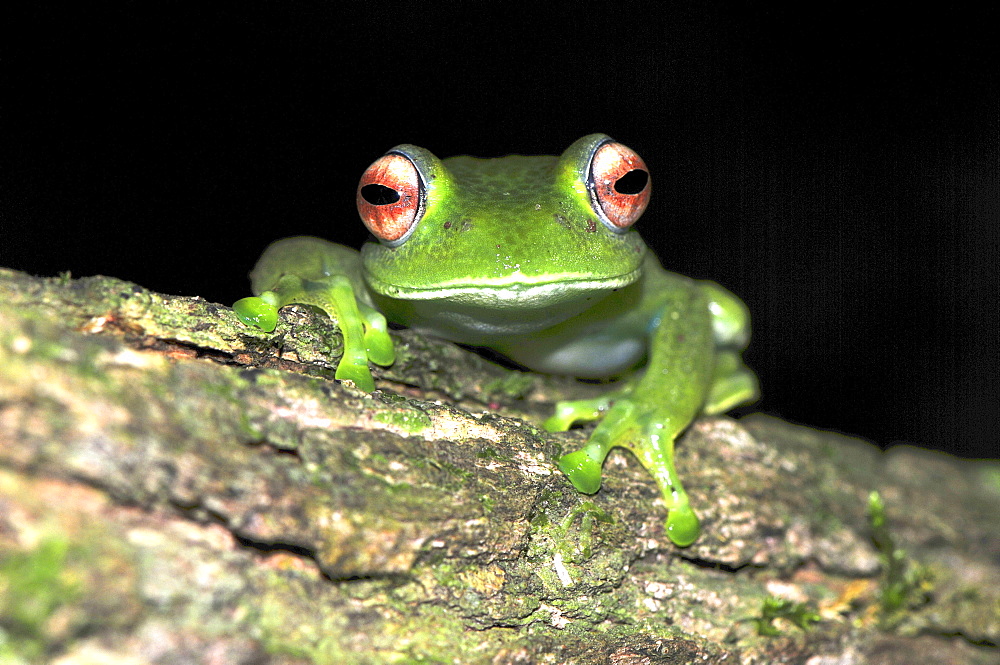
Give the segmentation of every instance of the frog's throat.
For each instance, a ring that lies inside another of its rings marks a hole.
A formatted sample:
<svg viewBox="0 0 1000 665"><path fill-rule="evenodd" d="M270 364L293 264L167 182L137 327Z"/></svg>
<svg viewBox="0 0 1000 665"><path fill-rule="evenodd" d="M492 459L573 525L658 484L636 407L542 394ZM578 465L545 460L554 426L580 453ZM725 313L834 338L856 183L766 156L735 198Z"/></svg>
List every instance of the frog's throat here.
<svg viewBox="0 0 1000 665"><path fill-rule="evenodd" d="M379 280L371 275L366 276L372 290L380 295L401 300L439 300L478 306L504 309L514 307L539 307L606 294L633 284L641 275L641 268L628 273L612 276L549 275L535 280L520 273L500 278L476 280L463 279L424 287L395 284Z"/></svg>

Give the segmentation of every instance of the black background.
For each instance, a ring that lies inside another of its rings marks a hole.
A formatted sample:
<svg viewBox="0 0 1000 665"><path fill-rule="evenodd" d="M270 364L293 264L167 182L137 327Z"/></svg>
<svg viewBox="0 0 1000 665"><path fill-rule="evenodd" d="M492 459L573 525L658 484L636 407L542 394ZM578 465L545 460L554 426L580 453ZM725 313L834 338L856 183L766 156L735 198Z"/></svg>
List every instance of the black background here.
<svg viewBox="0 0 1000 665"><path fill-rule="evenodd" d="M245 275L267 242L291 234L316 234L357 246L367 237L352 204L358 176L368 164L397 142L417 143L441 155L557 154L579 136L601 130L643 154L653 174L654 198L638 228L669 270L715 280L742 296L754 315L754 340L746 358L761 378L765 393L757 408L795 421L864 436L884 446L903 440L968 456L1000 457L998 378L998 108L994 10L884 15L870 11L773 11L748 2L723 9L662 3L653 13L625 3L553 4L451 2L422 5L368 3L318 10L275 4L224 9L175 5L101 12L40 10L9 25L20 37L4 47L3 190L0 205L0 264L39 274L111 274L165 293L195 295L227 304L249 293Z"/></svg>

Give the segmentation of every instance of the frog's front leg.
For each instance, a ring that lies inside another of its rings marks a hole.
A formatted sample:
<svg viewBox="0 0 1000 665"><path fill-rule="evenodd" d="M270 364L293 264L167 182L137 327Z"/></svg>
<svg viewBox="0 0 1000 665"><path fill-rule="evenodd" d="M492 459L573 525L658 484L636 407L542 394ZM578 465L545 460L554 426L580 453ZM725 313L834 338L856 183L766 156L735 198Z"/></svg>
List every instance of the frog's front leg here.
<svg viewBox="0 0 1000 665"><path fill-rule="evenodd" d="M283 306L294 303L313 305L321 309L336 320L344 341L344 350L335 374L338 380L352 380L362 391L371 392L376 388L368 366L369 361L382 365L391 365L394 360L394 351L384 316L361 298L365 288L359 272L358 253L352 249L316 238L296 237L278 241L267 248L251 273L253 290L258 296L243 299L234 304L233 309L243 321L269 332L275 328L278 310Z"/></svg>
<svg viewBox="0 0 1000 665"><path fill-rule="evenodd" d="M652 332L650 358L643 374L630 389L620 393L583 448L560 458L559 467L579 491L592 494L600 488L602 462L612 447L620 446L631 450L655 480L670 512L666 524L668 537L679 546L689 546L699 535L700 525L674 466L674 442L700 412L708 396L713 377L714 344L711 317L704 291L694 288L672 295L657 314L658 324Z"/></svg>
<svg viewBox="0 0 1000 665"><path fill-rule="evenodd" d="M601 482L601 466L611 447L620 446L629 449L655 480L667 507L666 534L677 546L686 547L696 540L700 532L700 523L690 504L688 496L682 484L674 463L674 442L693 419L686 416L664 417L662 406L651 407L625 399L615 404L604 419L596 428L585 447L560 459L559 468L571 479L578 490L587 493L597 492Z"/></svg>

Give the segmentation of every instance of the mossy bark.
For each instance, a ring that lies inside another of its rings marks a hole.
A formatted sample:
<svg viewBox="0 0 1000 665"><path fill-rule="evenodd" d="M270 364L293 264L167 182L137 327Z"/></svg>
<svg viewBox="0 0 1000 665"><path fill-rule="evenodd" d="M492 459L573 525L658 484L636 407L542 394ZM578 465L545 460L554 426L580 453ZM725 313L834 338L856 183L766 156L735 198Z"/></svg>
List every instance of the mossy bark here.
<svg viewBox="0 0 1000 665"><path fill-rule="evenodd" d="M332 380L339 340L333 323L305 308L287 308L275 334L242 326L228 308L193 298L164 296L112 278L46 279L0 271L0 662L102 662L359 663L431 662L488 663L795 663L826 655L832 662L995 663L1000 641L1000 473L994 464L964 462L904 446L884 454L868 443L759 416L698 420L679 442L678 463L704 527L692 548L676 549L663 533L664 510L653 482L630 455L618 450L606 462L604 488L593 497L576 493L554 466L559 454L582 443L586 430L551 435L536 427L555 399L584 396L595 387L511 372L457 347L400 331L396 366L376 373L381 390L369 396ZM916 576L908 602L888 615L878 601L884 563L873 543L866 498L873 489L885 500L890 530ZM811 607L821 619L804 631L779 618L776 636L760 635L762 601L774 596Z"/></svg>

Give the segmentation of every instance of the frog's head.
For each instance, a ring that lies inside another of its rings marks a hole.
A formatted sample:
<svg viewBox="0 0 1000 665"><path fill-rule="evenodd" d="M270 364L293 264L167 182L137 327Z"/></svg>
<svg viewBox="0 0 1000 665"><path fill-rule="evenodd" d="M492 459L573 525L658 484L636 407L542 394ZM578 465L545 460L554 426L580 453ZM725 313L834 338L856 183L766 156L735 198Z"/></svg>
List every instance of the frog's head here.
<svg viewBox="0 0 1000 665"><path fill-rule="evenodd" d="M534 310L559 310L569 316L613 291L637 281L647 247L631 227L644 211L650 195L649 173L643 161L634 151L600 133L576 140L561 156L509 156L492 160L462 156L441 160L425 149L407 144L397 146L369 167L358 186L357 203L362 220L379 241L362 248L365 273L372 290L380 296L405 301L429 301L476 309L517 310L522 318Z"/></svg>

